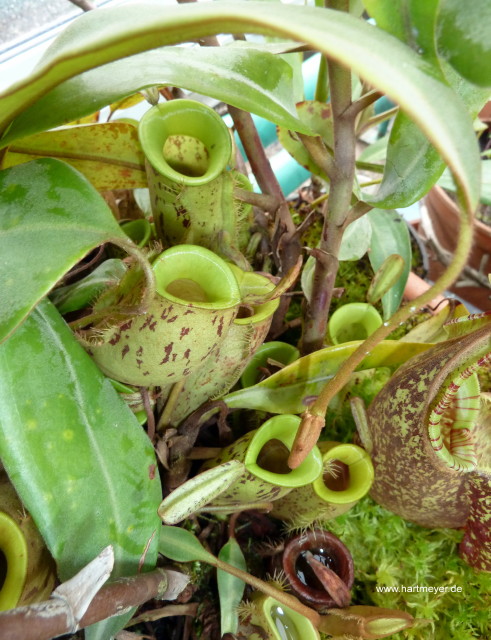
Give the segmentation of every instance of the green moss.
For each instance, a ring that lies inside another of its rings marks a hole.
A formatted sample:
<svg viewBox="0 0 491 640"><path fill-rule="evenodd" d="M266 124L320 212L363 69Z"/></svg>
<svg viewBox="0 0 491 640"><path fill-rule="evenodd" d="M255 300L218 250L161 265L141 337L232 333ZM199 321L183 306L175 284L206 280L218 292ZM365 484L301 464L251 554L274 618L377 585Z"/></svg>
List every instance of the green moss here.
<svg viewBox="0 0 491 640"><path fill-rule="evenodd" d="M373 271L367 256L365 256L357 261L340 261L335 286L344 289L344 292L340 298L334 298L331 304L330 313L334 312L338 307L348 303L366 301L366 295L373 276ZM383 307L379 304L375 305L380 312Z"/></svg>
<svg viewBox="0 0 491 640"><path fill-rule="evenodd" d="M391 636L391 640L484 640L489 637L489 611L491 607L491 575L474 571L458 557L457 546L462 537L462 532L448 529L430 530L410 523L384 509L367 497L346 514L328 523L326 527L341 538L353 555L355 570L355 584L353 590L353 604L364 604L404 610L419 619L425 620L412 629ZM355 374L346 396L330 407L324 439L347 442L353 439L355 428L348 402L349 396L359 396L367 406L390 376L389 368ZM378 592L377 587L453 587L461 590L433 593L421 591Z"/></svg>
<svg viewBox="0 0 491 640"><path fill-rule="evenodd" d="M415 628L390 636L394 640L410 639L419 640L466 640L476 638L483 640L488 637L491 584L491 575L473 570L462 561L457 554L457 545L463 535L459 531L444 529L437 530L425 529L408 522L377 505L369 498L365 498L348 513L328 523L327 528L340 537L352 553L355 567L354 604L370 604L409 611L415 618L428 620L427 624L418 624ZM434 593L411 591L402 592L401 587L453 587L461 590ZM399 592L378 592L379 587L399 588Z"/></svg>
<svg viewBox="0 0 491 640"><path fill-rule="evenodd" d="M344 393L338 395L331 403L326 416L326 427L322 435L322 440L332 440L340 442L352 442L356 429L350 406L349 399L353 397L358 397L362 399L367 407L390 378L391 374L391 369L384 367L380 368L358 372L352 376L350 384L345 389Z"/></svg>

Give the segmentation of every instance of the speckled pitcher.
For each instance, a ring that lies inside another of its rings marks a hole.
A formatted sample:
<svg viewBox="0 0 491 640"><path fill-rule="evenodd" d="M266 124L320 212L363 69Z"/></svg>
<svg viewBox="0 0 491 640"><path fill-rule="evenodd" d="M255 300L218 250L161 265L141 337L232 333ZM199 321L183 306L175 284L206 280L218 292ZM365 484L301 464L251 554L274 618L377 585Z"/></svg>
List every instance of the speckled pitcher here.
<svg viewBox="0 0 491 640"><path fill-rule="evenodd" d="M237 187L247 190L252 189L247 177L229 168L233 161L233 142L230 132L219 115L209 107L194 100L180 99L156 105L144 114L139 124L139 138L147 160L147 173L152 211L158 237L166 244L189 243L201 245L231 259L248 245L252 206L235 198L233 190Z"/></svg>
<svg viewBox="0 0 491 640"><path fill-rule="evenodd" d="M204 470L230 460L239 460L244 462L246 473L208 506L225 507L231 512L245 509L244 505L270 502L279 499L295 488L309 484L315 480L322 473L322 458L318 448L314 447L302 464L293 470L287 468L286 461L300 423L300 417L287 414L275 416L268 420L258 429L248 433L231 445L223 449L220 455L204 464ZM266 445L271 446L268 451Z"/></svg>
<svg viewBox="0 0 491 640"><path fill-rule="evenodd" d="M329 520L346 512L356 504L369 491L373 481L374 473L370 457L366 451L357 445L322 441L317 444L322 456L324 472L310 484L296 489L274 503L272 515L300 527L308 526L315 522L321 522Z"/></svg>
<svg viewBox="0 0 491 640"><path fill-rule="evenodd" d="M102 342L90 346L89 351L103 372L114 379L128 384L142 386L166 386L174 383L189 375L202 364L220 345L237 315L240 301L240 291L235 275L225 261L207 249L192 245L178 245L163 252L153 263L157 288L155 297L146 314L129 318L104 334Z"/></svg>

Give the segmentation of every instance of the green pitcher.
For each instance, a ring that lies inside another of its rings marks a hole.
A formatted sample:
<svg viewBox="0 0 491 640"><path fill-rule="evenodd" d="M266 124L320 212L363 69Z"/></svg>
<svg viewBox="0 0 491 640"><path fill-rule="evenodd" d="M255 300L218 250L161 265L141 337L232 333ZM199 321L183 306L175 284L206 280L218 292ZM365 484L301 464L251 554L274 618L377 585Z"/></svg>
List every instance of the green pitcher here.
<svg viewBox="0 0 491 640"><path fill-rule="evenodd" d="M182 99L159 104L152 108L142 117L139 127L140 141L147 160L147 173L152 211L158 237L167 245L186 243L204 246L232 260L247 246L252 206L234 198L235 187L247 190L253 189L246 177L230 168L233 158L233 143L231 134L219 115L211 108L197 101Z"/></svg>
<svg viewBox="0 0 491 640"><path fill-rule="evenodd" d="M104 373L114 379L131 385L144 386L158 385L163 387L176 382L189 375L205 361L225 338L231 324L237 315L240 301L240 292L236 277L226 262L208 249L192 245L178 245L163 252L153 263L156 280L156 295L146 314L128 318L103 334L102 340L88 347L89 352Z"/></svg>

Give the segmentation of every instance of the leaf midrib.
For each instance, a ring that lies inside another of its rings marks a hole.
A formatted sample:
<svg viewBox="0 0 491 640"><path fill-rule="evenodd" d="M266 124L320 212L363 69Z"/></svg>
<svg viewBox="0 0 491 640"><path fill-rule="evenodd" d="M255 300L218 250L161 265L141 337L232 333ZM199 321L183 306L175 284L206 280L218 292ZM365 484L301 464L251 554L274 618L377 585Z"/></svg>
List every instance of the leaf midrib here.
<svg viewBox="0 0 491 640"><path fill-rule="evenodd" d="M9 153L14 153L28 155L34 158L43 158L48 157L62 159L68 159L80 161L86 161L103 163L139 171L144 172L145 170L144 165L129 161L122 160L112 156L91 154L87 153L82 155L80 153L72 152L46 150L45 152L41 151L36 151L31 148L13 145L8 148Z"/></svg>
<svg viewBox="0 0 491 640"><path fill-rule="evenodd" d="M84 397L79 380L70 358L68 357L64 343L53 329L49 317L38 306L37 311L42 318L45 324L45 329L51 334L53 342L58 346L59 352L64 361L74 387L74 394L75 404L80 420L91 446L91 450L94 454L98 469L107 487L107 496L117 531L123 532L123 523L119 513L117 497L114 491L114 487L111 480L111 476L104 462L104 457L101 452L100 446L94 435L93 429L86 417L86 412L81 410L85 407ZM122 559L122 549L118 544L115 553L115 557ZM63 540L60 544L64 544Z"/></svg>

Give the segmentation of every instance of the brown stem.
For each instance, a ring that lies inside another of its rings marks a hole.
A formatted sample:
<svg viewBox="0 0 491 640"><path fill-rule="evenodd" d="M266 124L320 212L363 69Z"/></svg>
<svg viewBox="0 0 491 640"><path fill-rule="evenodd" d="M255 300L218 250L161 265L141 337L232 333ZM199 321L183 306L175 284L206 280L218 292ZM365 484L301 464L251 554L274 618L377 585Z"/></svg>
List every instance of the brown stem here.
<svg viewBox="0 0 491 640"><path fill-rule="evenodd" d="M129 608L137 606L153 598L165 599L170 597L175 598L182 589L185 583L180 586L176 593L176 582L169 588L172 582L169 578L169 574L176 574L176 572L158 569L152 572L124 578L103 587L99 591L93 599L78 626L80 629L120 613ZM58 612L56 599L52 599L45 602L14 609L0 613L0 638L22 638L22 640L47 640L68 633L73 633L66 612Z"/></svg>
<svg viewBox="0 0 491 640"><path fill-rule="evenodd" d="M166 617L183 616L190 616L195 617L200 603L177 604L164 606L166 607L151 610L133 618L124 626L127 628L142 623L156 621Z"/></svg>
<svg viewBox="0 0 491 640"><path fill-rule="evenodd" d="M151 442L153 443L155 439L156 431L155 419L152 407L150 401L149 392L147 388L141 386L140 392L142 399L147 418L147 434Z"/></svg>
<svg viewBox="0 0 491 640"><path fill-rule="evenodd" d="M323 141L319 136L310 136L299 133L297 134L311 157L317 165L330 178L332 177L334 169L332 157L332 151Z"/></svg>
<svg viewBox="0 0 491 640"><path fill-rule="evenodd" d="M334 153L329 196L326 209L324 225L319 246L320 252L317 257L313 278L312 295L306 309L301 348L304 355L322 348L324 341L328 315L338 268L338 254L344 230L348 222L348 213L351 207L353 185L355 170L355 146L356 140L354 126L356 116L349 111L351 104L351 72L331 59L328 64L334 139ZM332 8L346 11L350 2L346 0L331 0L330 4Z"/></svg>
<svg viewBox="0 0 491 640"><path fill-rule="evenodd" d="M347 219L350 223L358 219L364 215L374 207L369 204L362 201L356 202L348 213Z"/></svg>
<svg viewBox="0 0 491 640"><path fill-rule="evenodd" d="M247 584L267 595L272 597L281 603L296 611L310 620L315 627L319 626L320 617L317 612L301 603L292 595L278 589L272 585L246 572L239 569L234 566L215 558L215 562L214 566L218 569L221 569L242 580Z"/></svg>
<svg viewBox="0 0 491 640"><path fill-rule="evenodd" d="M94 3L89 0L69 0L70 2L80 8L84 11L86 12L92 10L97 9L97 7Z"/></svg>
<svg viewBox="0 0 491 640"><path fill-rule="evenodd" d="M288 462L289 467L294 469L303 461L317 440L324 421L328 406L333 398L347 383L352 373L367 355L383 340L403 322L407 320L414 312L429 303L451 285L458 277L467 261L470 252L472 240L472 212L466 216L462 216L457 246L454 252L454 257L447 269L429 289L407 304L401 307L391 318L389 322L385 323L364 341L341 365L336 375L329 380L322 389L317 398L303 416ZM314 423L316 430L316 436L312 427Z"/></svg>
<svg viewBox="0 0 491 640"><path fill-rule="evenodd" d="M252 192L244 189L236 188L234 191L234 197L242 201L257 207L265 211L269 211L273 212L277 210L280 203L277 198L268 194L261 194Z"/></svg>
<svg viewBox="0 0 491 640"><path fill-rule="evenodd" d="M228 412L228 408L223 401L210 401L204 404L187 417L181 424L178 429L178 436L175 441L170 450L170 458L169 469L165 476L165 484L168 489L172 490L184 483L188 476L190 465L190 459L189 455L199 434L199 431L205 420L207 419L217 411L219 411L219 421L224 421Z"/></svg>
<svg viewBox="0 0 491 640"><path fill-rule="evenodd" d="M229 105L228 109L247 156L253 173L262 192L277 199L280 204L275 212L275 222L272 240L273 256L280 275L285 273L296 264L301 254L301 245L291 215L289 206L285 199L280 186L269 162L250 114L240 109ZM289 298L282 297L278 308L274 315L270 330L271 335L281 333L285 315L289 306Z"/></svg>
<svg viewBox="0 0 491 640"><path fill-rule="evenodd" d="M235 529L238 518L241 514L240 510L230 516L228 527L228 534L229 538L235 538Z"/></svg>
<svg viewBox="0 0 491 640"><path fill-rule="evenodd" d="M193 447L186 457L189 460L205 460L212 459L218 456L222 450L222 447Z"/></svg>
<svg viewBox="0 0 491 640"><path fill-rule="evenodd" d="M271 195L277 198L279 202L283 201L284 197L279 184L268 160L252 118L251 114L236 107L228 105L228 111L233 120L235 128L238 134L251 167L251 170L256 179L260 189L265 194Z"/></svg>
<svg viewBox="0 0 491 640"><path fill-rule="evenodd" d="M351 104L345 112L348 117L356 117L359 113L372 104L383 95L381 92L374 90L368 92L363 95L357 100L352 102Z"/></svg>

